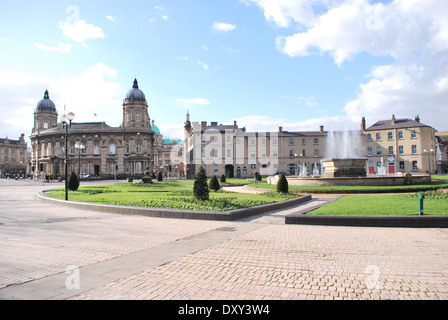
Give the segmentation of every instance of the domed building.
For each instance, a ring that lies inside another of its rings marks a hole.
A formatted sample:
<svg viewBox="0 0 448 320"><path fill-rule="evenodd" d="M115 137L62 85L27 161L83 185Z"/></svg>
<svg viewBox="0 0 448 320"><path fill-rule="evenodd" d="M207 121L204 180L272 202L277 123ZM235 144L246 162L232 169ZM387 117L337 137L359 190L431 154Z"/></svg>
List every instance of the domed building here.
<svg viewBox="0 0 448 320"><path fill-rule="evenodd" d="M142 177L148 167L154 174L160 170L164 171L170 167L170 159L169 154L172 148L165 145L159 129L149 117L147 100L143 91L139 88L137 79L135 79L132 88L128 90L123 101L123 123L118 127L113 127L103 122L71 122L68 131L68 138L65 142L65 128L62 121L58 121L58 113L55 103L50 99L48 90L45 91L43 99L38 102L34 114L34 126L30 135L31 145L31 154L30 165L36 177L45 177L49 179L56 179L65 177L65 146L67 142L68 164L68 173L74 172L79 175L84 176L106 178L113 178ZM180 176L180 171L175 173Z"/></svg>

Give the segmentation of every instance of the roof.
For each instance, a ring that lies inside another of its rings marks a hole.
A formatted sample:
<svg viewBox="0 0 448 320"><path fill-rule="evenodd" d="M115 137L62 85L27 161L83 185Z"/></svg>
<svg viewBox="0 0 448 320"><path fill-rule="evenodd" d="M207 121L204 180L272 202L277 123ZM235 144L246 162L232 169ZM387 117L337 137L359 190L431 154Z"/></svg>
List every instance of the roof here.
<svg viewBox="0 0 448 320"><path fill-rule="evenodd" d="M382 120L377 122L373 125L366 129L366 131L384 130L391 129L409 128L414 127L429 127L429 126L414 120L408 119L396 119L395 122L392 120Z"/></svg>
<svg viewBox="0 0 448 320"><path fill-rule="evenodd" d="M181 144L183 144L183 140L179 139L172 139L168 137L163 139L162 140L164 145Z"/></svg>
<svg viewBox="0 0 448 320"><path fill-rule="evenodd" d="M436 132L435 135L438 141L442 143L448 143L448 131L443 131L445 132Z"/></svg>
<svg viewBox="0 0 448 320"><path fill-rule="evenodd" d="M151 130L156 134L160 135L160 131L158 127L154 124L151 125Z"/></svg>

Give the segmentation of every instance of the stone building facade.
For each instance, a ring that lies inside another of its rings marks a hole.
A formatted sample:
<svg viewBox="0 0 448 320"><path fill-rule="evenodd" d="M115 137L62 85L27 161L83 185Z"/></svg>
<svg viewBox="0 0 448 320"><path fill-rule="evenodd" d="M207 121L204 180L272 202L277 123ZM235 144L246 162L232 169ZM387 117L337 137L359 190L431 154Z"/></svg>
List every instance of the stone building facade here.
<svg viewBox="0 0 448 320"><path fill-rule="evenodd" d="M27 144L24 138L24 134L21 134L20 138L17 140L7 138L0 138L0 177L4 178L9 177L13 178L18 177L23 178L27 176L29 169L28 163Z"/></svg>
<svg viewBox="0 0 448 320"><path fill-rule="evenodd" d="M436 148L435 129L420 122L418 115L415 119L394 119L380 121L366 128L366 119L362 118L360 130L342 131L325 131L322 125L315 131L286 131L280 126L277 132L246 132L245 128L239 128L236 122L232 125L223 125L216 122L191 122L188 113L184 128L184 146L185 154L183 160L189 177L193 178L198 166L203 166L208 176L224 174L229 177L251 178L257 173L266 176L281 172L291 175L316 175L322 173L320 161L329 158L367 158L366 172L370 174L433 173L437 170L435 152Z"/></svg>
<svg viewBox="0 0 448 320"><path fill-rule="evenodd" d="M169 156L173 143L166 140L150 118L145 94L139 89L137 80L135 79L132 87L127 93L122 103L123 121L119 127L113 127L103 122L72 122L68 129L67 147L68 159L68 173L73 172L82 176L108 178L142 177L147 168L155 174L160 170L166 171L169 167ZM58 122L58 113L54 104L46 90L43 99L39 101L34 113L34 126L30 137L31 143L31 156L30 163L36 177L45 177L53 179L65 176L65 130L62 122Z"/></svg>

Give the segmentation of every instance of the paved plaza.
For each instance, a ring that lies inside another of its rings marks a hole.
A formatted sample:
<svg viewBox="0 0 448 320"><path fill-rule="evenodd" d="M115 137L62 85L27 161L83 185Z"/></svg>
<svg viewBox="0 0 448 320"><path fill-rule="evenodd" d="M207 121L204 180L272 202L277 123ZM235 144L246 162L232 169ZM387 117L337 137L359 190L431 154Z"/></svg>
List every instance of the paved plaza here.
<svg viewBox="0 0 448 320"><path fill-rule="evenodd" d="M37 199L36 194L42 190L63 186L59 183L43 184L39 182L6 180L2 179L0 185L0 299L96 299L162 299L166 300L195 299L230 300L331 299L448 299L448 230L431 228L391 228L284 225L285 215L327 200L324 196L314 195L312 202L296 207L248 218L234 222L157 218L134 215L130 216L69 208Z"/></svg>

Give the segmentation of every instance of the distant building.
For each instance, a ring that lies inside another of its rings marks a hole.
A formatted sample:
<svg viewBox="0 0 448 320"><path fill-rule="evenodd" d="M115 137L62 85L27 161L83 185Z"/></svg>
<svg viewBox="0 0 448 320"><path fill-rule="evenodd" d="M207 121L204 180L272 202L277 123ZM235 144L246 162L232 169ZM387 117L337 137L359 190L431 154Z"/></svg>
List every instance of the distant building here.
<svg viewBox="0 0 448 320"><path fill-rule="evenodd" d="M67 149L69 158L68 163L68 173L84 174L93 177L111 178L142 177L147 168L155 174L159 171L165 171L170 169L169 156L173 143L164 139L159 129L150 118L148 112L148 106L145 94L139 89L137 80L135 79L132 87L127 93L122 103L123 123L118 127L113 127L103 122L78 122L74 121L68 130ZM46 90L43 99L39 101L34 113L34 126L30 137L31 141L31 166L36 176L54 179L65 176L65 131L62 122L58 122L58 113L54 104ZM184 172L176 172L172 170L171 175L180 175Z"/></svg>
<svg viewBox="0 0 448 320"><path fill-rule="evenodd" d="M437 142L436 149L437 173L448 173L448 131L443 131L445 132L436 132L436 138Z"/></svg>
<svg viewBox="0 0 448 320"><path fill-rule="evenodd" d="M321 173L320 161L327 158L344 157L362 157L368 159L366 170L368 174L433 173L437 170L436 161L436 148L435 129L420 122L418 115L415 119L395 119L379 121L366 129L365 117L361 123L361 130L343 131L325 131L322 125L315 131L286 131L280 126L277 132L247 132L245 128L239 128L236 122L232 125L223 125L213 121L209 124L205 121L192 123L188 113L184 126L184 155L183 162L190 178L194 177L194 173L199 166L203 166L208 176L224 174L229 177L253 178L256 172L266 175L282 172L292 175L312 175Z"/></svg>
<svg viewBox="0 0 448 320"><path fill-rule="evenodd" d="M15 178L16 177L25 177L28 173L28 165L27 144L24 138L24 134L22 134L18 140L9 139L8 137L4 138L5 139L0 138L0 177L4 178L9 177Z"/></svg>

